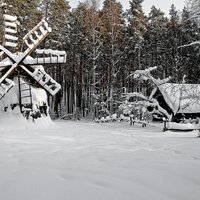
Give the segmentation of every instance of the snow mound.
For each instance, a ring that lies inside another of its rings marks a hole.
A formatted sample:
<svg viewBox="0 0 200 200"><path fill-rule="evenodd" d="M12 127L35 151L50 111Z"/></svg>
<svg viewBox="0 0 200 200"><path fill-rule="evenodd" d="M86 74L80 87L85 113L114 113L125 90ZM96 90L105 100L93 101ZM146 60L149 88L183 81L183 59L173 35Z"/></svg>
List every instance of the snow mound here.
<svg viewBox="0 0 200 200"><path fill-rule="evenodd" d="M32 117L29 117L29 119L26 119L20 112L11 112L7 111L9 112L1 112L0 119L0 132L5 131L17 130L26 129L45 128L52 126L54 126L54 124L51 119L49 115L47 116L43 116L42 114L41 118L38 118L34 120L33 119ZM15 108L16 110L17 111L17 108Z"/></svg>
<svg viewBox="0 0 200 200"><path fill-rule="evenodd" d="M33 119L33 117L29 116L28 119L24 116L21 113L19 106L19 95L18 80L14 79L15 84L9 91L0 101L0 132L3 131L22 129L43 128L48 127L53 124L51 119L48 113L48 106L46 112L47 113L41 113L41 116L36 119ZM45 90L44 89L31 86L31 93L32 99L33 113L39 111L40 106L48 105L47 100L47 95ZM29 95L30 95L28 90L29 86L23 79L21 79L21 83L22 83L21 87L24 91L22 95L23 96L27 96L27 98L23 98L22 103L23 105L30 104L30 99ZM25 108L22 109L25 110Z"/></svg>

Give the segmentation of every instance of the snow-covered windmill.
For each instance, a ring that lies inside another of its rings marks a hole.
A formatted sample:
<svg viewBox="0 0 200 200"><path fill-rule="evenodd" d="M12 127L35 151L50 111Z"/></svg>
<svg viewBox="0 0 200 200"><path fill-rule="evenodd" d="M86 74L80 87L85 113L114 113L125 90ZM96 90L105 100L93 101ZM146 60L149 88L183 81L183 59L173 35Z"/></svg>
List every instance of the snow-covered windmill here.
<svg viewBox="0 0 200 200"><path fill-rule="evenodd" d="M48 49L36 49L40 43L44 40L51 31L51 28L49 27L47 22L43 19L30 31L23 38L23 51L16 50L18 46L17 27L17 17L5 14L4 16L5 28L4 40L2 45L0 45L0 112L10 110L11 112L15 108L19 108L18 111L25 115L32 113L36 110L45 111L45 114L47 114L46 108L47 104L47 96L45 90L52 95L55 95L61 88L60 84L59 84L51 77L44 70L42 65L47 64L66 63L66 54L64 51L60 51ZM35 57L30 56L34 53Z"/></svg>

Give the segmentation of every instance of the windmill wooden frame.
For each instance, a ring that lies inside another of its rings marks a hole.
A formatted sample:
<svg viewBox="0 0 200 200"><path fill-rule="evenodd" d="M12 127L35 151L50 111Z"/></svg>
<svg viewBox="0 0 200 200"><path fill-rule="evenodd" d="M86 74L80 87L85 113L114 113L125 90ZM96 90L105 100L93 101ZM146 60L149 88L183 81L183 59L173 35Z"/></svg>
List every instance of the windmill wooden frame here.
<svg viewBox="0 0 200 200"><path fill-rule="evenodd" d="M36 49L45 38L51 33L52 29L48 25L44 18L30 31L23 38L24 51L19 52L15 50L18 44L17 29L17 17L8 15L4 15L5 30L4 39L3 45L0 45L0 57L4 57L0 62L0 104L2 99L16 83L13 80L13 76L18 77L19 93L19 102L20 110L23 114L25 107L22 102L22 97L21 93L27 89L21 91L21 72L23 72L28 80L32 80L40 87L46 90L49 94L54 95L61 89L61 85L55 81L52 77L45 72L41 65L47 64L51 64L66 63L66 55L65 51L61 51L48 49ZM37 55L36 58L30 56L33 52ZM30 96L29 94L30 101L32 105L31 94L31 86L30 89ZM14 50L13 53L10 49ZM31 104L31 109L33 108Z"/></svg>

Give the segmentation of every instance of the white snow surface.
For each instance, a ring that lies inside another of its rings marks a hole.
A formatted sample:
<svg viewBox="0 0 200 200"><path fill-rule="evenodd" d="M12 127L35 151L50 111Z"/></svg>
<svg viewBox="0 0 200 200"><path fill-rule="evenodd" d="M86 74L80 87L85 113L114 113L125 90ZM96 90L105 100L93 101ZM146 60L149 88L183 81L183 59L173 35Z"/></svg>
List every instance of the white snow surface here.
<svg viewBox="0 0 200 200"><path fill-rule="evenodd" d="M162 125L157 126L153 125L142 128L140 123L132 126L125 122L103 123L98 124L84 121L77 122L73 121L57 121L53 123L46 123L46 126L40 127L17 125L23 119L13 120L15 118L7 120L7 125L2 120L2 114L0 120L0 200L7 200L112 200L145 200L149 199L156 200L195 200L199 199L200 193L200 138L197 138L198 132L162 132Z"/></svg>

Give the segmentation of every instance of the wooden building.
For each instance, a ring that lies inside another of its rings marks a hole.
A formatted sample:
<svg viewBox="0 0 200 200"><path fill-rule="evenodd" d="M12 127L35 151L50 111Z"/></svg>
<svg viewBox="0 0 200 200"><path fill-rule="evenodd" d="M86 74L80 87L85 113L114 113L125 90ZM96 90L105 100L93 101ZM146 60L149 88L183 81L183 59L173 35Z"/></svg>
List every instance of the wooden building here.
<svg viewBox="0 0 200 200"><path fill-rule="evenodd" d="M153 97L158 101L159 105L169 113L169 115L172 115L172 121L176 122L180 122L181 120L188 119L193 119L200 118L200 85L198 84L182 84L168 83L164 83L166 84L159 85L157 90Z"/></svg>

